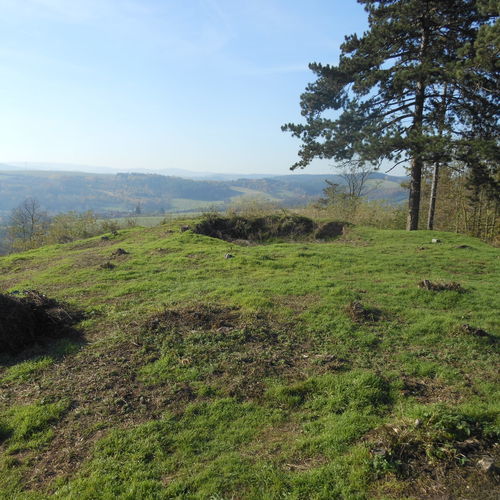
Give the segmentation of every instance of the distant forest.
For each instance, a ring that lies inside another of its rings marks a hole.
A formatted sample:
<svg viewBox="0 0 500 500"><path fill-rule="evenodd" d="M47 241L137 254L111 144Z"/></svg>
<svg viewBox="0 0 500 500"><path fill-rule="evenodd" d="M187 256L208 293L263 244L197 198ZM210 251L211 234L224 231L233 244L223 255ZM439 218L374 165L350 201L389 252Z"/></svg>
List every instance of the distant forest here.
<svg viewBox="0 0 500 500"><path fill-rule="evenodd" d="M66 172L34 171L0 171L0 216L5 216L28 197L37 199L44 210L52 214L70 211L83 212L89 210L105 215L146 213L184 212L203 209L211 205L222 206L241 196L259 196L278 201L287 206L305 204L319 197L326 185L325 180L342 184L343 180L338 175L291 175L279 176L266 179L242 179L235 181L217 181L195 180L151 174L120 173L115 175ZM395 204L405 200L406 192L400 185L404 178L374 173L368 183L367 196L372 199L385 199Z"/></svg>

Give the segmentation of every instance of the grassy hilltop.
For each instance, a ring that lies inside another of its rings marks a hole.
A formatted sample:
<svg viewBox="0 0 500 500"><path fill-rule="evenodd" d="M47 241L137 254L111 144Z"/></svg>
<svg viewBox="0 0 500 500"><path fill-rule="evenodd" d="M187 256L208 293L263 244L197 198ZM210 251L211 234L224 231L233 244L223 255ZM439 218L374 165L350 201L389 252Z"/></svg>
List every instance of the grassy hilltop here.
<svg viewBox="0 0 500 500"><path fill-rule="evenodd" d="M414 232L353 228L339 238L320 242L310 240L241 246L179 229L186 221L176 221L164 226L120 230L118 234L48 247L0 258L0 292L35 289L82 312L85 318L76 325L82 336L70 336L0 359L0 498L141 499L267 499L462 498L495 498L496 471L487 461L498 458L498 285L499 281L498 250L476 239L449 233Z"/></svg>

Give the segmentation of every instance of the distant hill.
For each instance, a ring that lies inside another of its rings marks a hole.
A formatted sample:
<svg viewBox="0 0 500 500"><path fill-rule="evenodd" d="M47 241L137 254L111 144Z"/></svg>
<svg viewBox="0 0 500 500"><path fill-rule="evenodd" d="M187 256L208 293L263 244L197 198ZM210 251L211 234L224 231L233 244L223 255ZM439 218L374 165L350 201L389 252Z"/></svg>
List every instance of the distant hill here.
<svg viewBox="0 0 500 500"><path fill-rule="evenodd" d="M275 198L281 199L288 202L294 199L303 202L320 197L326 185L326 180L341 185L345 184L344 179L339 175L333 175L290 174L261 179L240 179L234 182L233 185L248 188L268 194ZM370 175L367 185L365 197L369 199L384 199L393 203L399 203L405 200L407 196L406 190L401 187L401 183L405 181L405 177L392 176L375 172Z"/></svg>
<svg viewBox="0 0 500 500"><path fill-rule="evenodd" d="M203 210L212 205L222 207L240 196L258 196L280 202L287 206L305 204L321 196L326 180L340 184L345 183L339 175L292 174L261 178L256 174L233 180L222 181L191 179L156 174L132 173L99 174L88 172L28 170L0 164L0 216L6 214L28 197L35 197L45 209L52 213L74 210L79 212L90 210L105 214L126 214L139 210L146 213L159 213ZM374 173L370 177L366 194L368 199L385 199L392 203L398 203L406 199L406 192L400 185L405 178Z"/></svg>
<svg viewBox="0 0 500 500"><path fill-rule="evenodd" d="M241 194L225 183L210 181L200 181L149 174L98 174L70 172L19 171L1 171L0 176L0 211L7 211L18 205L26 197L35 197L45 209L51 212L57 212L73 210L79 211L92 210L99 212L132 212L139 205L143 211L158 212L179 209L179 200L188 200L187 208L196 208L196 203L204 205L216 202L223 202Z"/></svg>

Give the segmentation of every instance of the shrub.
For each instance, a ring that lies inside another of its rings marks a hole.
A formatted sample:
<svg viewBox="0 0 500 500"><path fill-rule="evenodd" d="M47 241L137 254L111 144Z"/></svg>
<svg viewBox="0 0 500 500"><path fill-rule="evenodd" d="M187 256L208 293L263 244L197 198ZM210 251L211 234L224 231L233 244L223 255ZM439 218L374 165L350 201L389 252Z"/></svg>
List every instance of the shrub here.
<svg viewBox="0 0 500 500"><path fill-rule="evenodd" d="M216 213L209 213L204 215L203 219L194 229L195 233L230 241L240 239L256 241L263 241L277 238L296 239L314 235L319 226L311 219L297 214L276 214L259 217L245 217L238 215L234 215L227 217L221 216ZM319 232L322 238L341 234L345 223L337 222L325 229L321 225ZM336 231L331 228L335 225Z"/></svg>

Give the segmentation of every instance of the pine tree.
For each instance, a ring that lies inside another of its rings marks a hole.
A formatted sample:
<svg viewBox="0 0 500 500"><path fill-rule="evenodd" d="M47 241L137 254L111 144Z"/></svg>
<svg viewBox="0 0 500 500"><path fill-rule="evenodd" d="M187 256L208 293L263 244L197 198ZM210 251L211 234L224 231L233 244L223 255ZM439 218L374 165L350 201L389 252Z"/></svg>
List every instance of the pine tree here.
<svg viewBox="0 0 500 500"><path fill-rule="evenodd" d="M490 6L480 5L485 9L479 10L477 0L384 0L378 1L358 0L368 13L369 29L362 36L350 35L341 46L341 56L337 66L314 63L309 67L318 76L301 97L301 108L307 124L288 124L281 127L303 141L299 153L300 159L292 168L304 168L316 157L344 161L356 158L376 166L383 160L408 164L410 171L410 186L407 230L418 229L423 164L447 163L458 150L462 156L492 158L491 151L486 155L487 146L478 139L478 125L473 123L475 116L480 123L484 115L475 115L473 111L485 99L477 94L477 84L492 83L487 70L474 73L472 69L479 66L477 40L481 26L486 26L492 16ZM445 86L447 104L444 118L440 104ZM471 139L477 140L472 148Z"/></svg>

